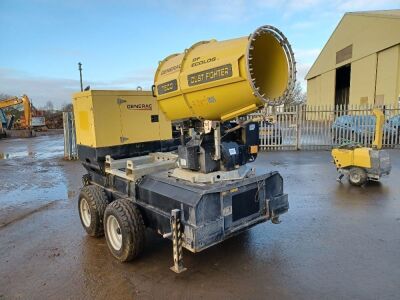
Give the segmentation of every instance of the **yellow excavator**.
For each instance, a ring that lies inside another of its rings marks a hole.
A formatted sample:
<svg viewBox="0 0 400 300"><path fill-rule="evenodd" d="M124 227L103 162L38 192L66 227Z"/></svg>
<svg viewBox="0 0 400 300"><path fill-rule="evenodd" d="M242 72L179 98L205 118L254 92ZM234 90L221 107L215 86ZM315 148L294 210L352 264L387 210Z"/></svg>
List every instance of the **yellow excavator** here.
<svg viewBox="0 0 400 300"><path fill-rule="evenodd" d="M20 127L24 129L29 129L31 126L32 116L31 103L27 95L23 95L22 97L14 97L1 101L0 102L0 109L2 109L14 106L21 104L23 104L24 114L24 121L22 122Z"/></svg>
<svg viewBox="0 0 400 300"><path fill-rule="evenodd" d="M371 148L362 146L358 144L346 144L333 149L331 153L338 172L340 173L337 179L339 182L347 174L350 184L360 186L364 184L369 180L379 181L382 176L390 174L391 168L390 158L388 152L382 149L382 141L384 125L384 113L379 109L374 109L373 112L376 118L375 131L375 136Z"/></svg>

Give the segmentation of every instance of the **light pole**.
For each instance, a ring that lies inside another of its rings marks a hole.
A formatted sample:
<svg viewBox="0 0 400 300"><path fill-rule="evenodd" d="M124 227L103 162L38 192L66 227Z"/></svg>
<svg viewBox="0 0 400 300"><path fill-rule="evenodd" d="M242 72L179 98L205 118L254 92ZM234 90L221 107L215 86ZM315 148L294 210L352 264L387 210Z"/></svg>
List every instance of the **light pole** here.
<svg viewBox="0 0 400 300"><path fill-rule="evenodd" d="M80 82L81 92L83 91L83 87L82 76L82 64L80 61L78 64L78 69L80 73Z"/></svg>

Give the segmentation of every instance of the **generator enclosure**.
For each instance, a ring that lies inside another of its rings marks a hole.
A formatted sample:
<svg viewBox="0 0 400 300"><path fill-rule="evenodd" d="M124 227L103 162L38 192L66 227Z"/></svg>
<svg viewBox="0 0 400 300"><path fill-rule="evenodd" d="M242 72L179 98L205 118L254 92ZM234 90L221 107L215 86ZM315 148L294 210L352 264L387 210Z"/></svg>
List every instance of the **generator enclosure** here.
<svg viewBox="0 0 400 300"><path fill-rule="evenodd" d="M175 150L179 142L172 139L172 124L159 109L157 102L150 91L97 90L91 90L73 94L73 104L78 152L79 159L86 165L103 169L106 154L116 159L144 155L151 152Z"/></svg>

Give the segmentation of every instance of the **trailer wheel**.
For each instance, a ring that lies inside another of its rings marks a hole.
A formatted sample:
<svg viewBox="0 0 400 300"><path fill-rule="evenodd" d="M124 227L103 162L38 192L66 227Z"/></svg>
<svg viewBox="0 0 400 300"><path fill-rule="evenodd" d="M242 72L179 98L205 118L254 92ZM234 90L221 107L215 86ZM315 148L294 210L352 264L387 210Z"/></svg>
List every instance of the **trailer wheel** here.
<svg viewBox="0 0 400 300"><path fill-rule="evenodd" d="M86 231L88 235L95 237L100 237L104 235L103 217L106 208L109 202L104 190L100 187L93 185L89 185L83 187L80 192L79 196L78 205L79 214L82 225Z"/></svg>
<svg viewBox="0 0 400 300"><path fill-rule="evenodd" d="M122 262L130 261L137 257L143 250L145 241L145 227L141 213L133 202L127 199L118 199L109 204L106 209L104 216L104 224L106 240L109 248L113 256Z"/></svg>
<svg viewBox="0 0 400 300"><path fill-rule="evenodd" d="M354 167L350 169L349 174L349 180L350 184L357 186L360 186L367 182L368 177L366 171L363 169L358 167Z"/></svg>

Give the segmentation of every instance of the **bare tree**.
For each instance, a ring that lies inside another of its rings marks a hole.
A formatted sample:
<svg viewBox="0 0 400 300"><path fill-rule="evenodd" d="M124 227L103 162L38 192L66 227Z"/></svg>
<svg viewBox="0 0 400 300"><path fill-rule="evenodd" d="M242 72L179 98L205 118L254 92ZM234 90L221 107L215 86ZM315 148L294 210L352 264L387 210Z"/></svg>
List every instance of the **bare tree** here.
<svg viewBox="0 0 400 300"><path fill-rule="evenodd" d="M54 110L54 106L52 101L50 100L46 102L45 109L49 111L53 111Z"/></svg>
<svg viewBox="0 0 400 300"><path fill-rule="evenodd" d="M62 106L62 111L67 112L72 112L73 110L73 104L71 103L64 103Z"/></svg>
<svg viewBox="0 0 400 300"><path fill-rule="evenodd" d="M290 105L298 105L306 103L307 97L305 90L304 92L299 81L297 81L294 88L292 92L287 98L285 102L285 104Z"/></svg>

